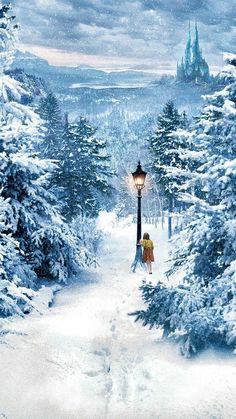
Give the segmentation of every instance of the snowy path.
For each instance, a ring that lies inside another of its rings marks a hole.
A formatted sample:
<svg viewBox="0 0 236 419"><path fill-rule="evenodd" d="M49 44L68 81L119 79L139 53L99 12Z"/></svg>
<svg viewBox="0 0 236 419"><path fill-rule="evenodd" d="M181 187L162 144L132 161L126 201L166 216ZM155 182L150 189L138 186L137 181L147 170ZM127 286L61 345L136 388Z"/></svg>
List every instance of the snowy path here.
<svg viewBox="0 0 236 419"><path fill-rule="evenodd" d="M157 331L150 331L135 323L127 313L143 306L138 288L147 275L143 273L131 274L128 270L134 254L135 226L120 225L112 230L112 239L106 241L102 253L101 266L96 273L86 274L90 280L83 285L75 284L68 287L58 294L55 306L42 316L29 316L24 320L20 319L12 321L11 328L23 335L8 335L0 346L1 387L0 392L0 418L17 419L162 419L226 419L235 418L236 368L232 357L214 352L205 353L195 360L184 360L178 353L176 346L159 340ZM156 265L152 280L161 278L164 270L164 261L167 256L167 243L165 235L160 228L156 230L149 227L161 258Z"/></svg>

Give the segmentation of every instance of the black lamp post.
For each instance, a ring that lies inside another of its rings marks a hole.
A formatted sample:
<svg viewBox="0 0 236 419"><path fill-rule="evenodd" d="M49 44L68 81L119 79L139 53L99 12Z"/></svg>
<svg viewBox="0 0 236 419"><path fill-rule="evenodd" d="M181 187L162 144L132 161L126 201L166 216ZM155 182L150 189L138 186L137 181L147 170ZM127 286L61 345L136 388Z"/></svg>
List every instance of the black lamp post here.
<svg viewBox="0 0 236 419"><path fill-rule="evenodd" d="M142 255L142 250L140 242L141 238L141 200L142 196L141 192L144 187L145 181L145 179L147 174L144 170L143 172L141 165L139 160L138 165L136 171L132 173L134 183L138 192L138 200L137 221L137 234L136 253L135 258L131 268L131 269L134 273L138 264L139 265L143 268Z"/></svg>

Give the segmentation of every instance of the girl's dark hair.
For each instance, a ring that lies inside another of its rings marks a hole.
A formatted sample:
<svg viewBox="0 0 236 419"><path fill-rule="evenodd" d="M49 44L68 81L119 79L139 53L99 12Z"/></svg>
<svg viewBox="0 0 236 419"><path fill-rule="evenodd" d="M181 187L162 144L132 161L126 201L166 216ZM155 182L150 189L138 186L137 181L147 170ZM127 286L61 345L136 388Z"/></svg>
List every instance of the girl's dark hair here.
<svg viewBox="0 0 236 419"><path fill-rule="evenodd" d="M145 240L149 240L150 238L150 237L149 233L144 233L143 236L144 241Z"/></svg>

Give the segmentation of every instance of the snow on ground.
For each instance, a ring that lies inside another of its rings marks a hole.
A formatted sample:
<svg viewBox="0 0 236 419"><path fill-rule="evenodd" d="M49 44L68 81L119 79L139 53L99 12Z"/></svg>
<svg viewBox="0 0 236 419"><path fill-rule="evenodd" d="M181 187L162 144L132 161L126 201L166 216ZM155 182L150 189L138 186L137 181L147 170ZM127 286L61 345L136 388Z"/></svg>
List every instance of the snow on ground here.
<svg viewBox="0 0 236 419"><path fill-rule="evenodd" d="M107 214L100 219L100 226L107 235L101 250L100 267L97 271L83 273L82 282L73 283L56 295L55 305L42 316L36 314L30 315L25 319L14 319L9 322L9 326L13 333L8 335L1 341L0 354L1 387L0 392L0 418L17 419L183 419L226 419L235 418L235 403L236 377L235 364L231 355L210 351L193 360L186 360L179 355L177 348L173 343L161 340L159 332L154 330L148 331L126 314L142 307L142 303L139 288L143 281L162 279L168 252L166 233L160 226L156 229L152 226L144 226L154 239L156 260L153 277L142 272L134 274L130 272L130 266L134 256L136 231L135 225L124 222L116 223L112 215Z"/></svg>

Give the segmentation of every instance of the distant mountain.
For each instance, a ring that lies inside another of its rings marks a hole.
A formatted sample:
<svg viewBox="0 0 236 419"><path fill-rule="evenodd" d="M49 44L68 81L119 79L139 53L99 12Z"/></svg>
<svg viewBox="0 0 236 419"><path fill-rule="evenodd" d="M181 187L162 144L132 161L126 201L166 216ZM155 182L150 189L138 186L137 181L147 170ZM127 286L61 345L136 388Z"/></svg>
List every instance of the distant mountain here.
<svg viewBox="0 0 236 419"><path fill-rule="evenodd" d="M15 54L15 58L12 65L12 69L17 69L21 68L25 70L25 72L43 78L45 82L50 84L53 90L57 91L69 86L74 83L86 83L90 82L92 83L96 82L101 83L101 81L106 80L106 73L102 71L91 68L69 67L62 67L49 65L47 61L36 56L28 52L22 52L18 50Z"/></svg>
<svg viewBox="0 0 236 419"><path fill-rule="evenodd" d="M12 65L13 70L14 69L19 68L23 68L24 70L29 72L30 70L35 71L37 71L37 69L41 69L40 70L44 69L46 70L49 66L48 62L45 60L28 52L24 52L19 50L16 50L14 56L14 61Z"/></svg>
<svg viewBox="0 0 236 419"><path fill-rule="evenodd" d="M24 52L16 50L14 61L12 65L12 69L17 69L21 68L25 70L25 72L43 78L51 87L54 91L59 93L64 91L64 89L76 84L106 85L128 84L132 83L150 83L154 78L153 74L139 71L116 71L107 73L107 72L87 66L68 67L64 66L52 66L47 61L28 52Z"/></svg>

